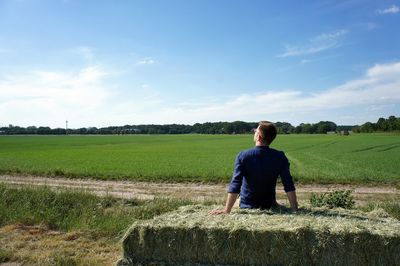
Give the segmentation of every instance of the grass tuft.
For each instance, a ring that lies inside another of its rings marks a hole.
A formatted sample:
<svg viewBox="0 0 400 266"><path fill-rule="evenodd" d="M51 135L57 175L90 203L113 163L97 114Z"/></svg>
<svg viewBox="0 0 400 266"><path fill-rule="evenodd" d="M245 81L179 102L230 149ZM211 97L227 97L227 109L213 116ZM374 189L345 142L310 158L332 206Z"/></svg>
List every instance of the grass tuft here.
<svg viewBox="0 0 400 266"><path fill-rule="evenodd" d="M61 266L72 266L81 265L80 261L74 258L69 254L65 253L67 252L63 252L55 251L57 252L53 252L53 253L49 259L49 261L48 265Z"/></svg>
<svg viewBox="0 0 400 266"><path fill-rule="evenodd" d="M382 209L390 215L400 221L400 202L396 201L386 201L388 202L371 203L371 202L366 206L362 208L366 211L371 211L375 210Z"/></svg>
<svg viewBox="0 0 400 266"><path fill-rule="evenodd" d="M4 250L0 248L0 263L3 263L11 261L13 258L13 256L11 252L6 250Z"/></svg>

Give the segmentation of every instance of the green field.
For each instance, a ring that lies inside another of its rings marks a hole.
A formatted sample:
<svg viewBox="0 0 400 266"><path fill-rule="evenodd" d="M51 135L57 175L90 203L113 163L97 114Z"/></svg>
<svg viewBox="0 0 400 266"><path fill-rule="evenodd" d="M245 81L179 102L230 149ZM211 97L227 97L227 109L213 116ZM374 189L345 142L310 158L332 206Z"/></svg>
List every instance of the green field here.
<svg viewBox="0 0 400 266"><path fill-rule="evenodd" d="M228 182L231 177L235 157L241 150L249 148L254 145L251 135L127 135L123 136L0 136L0 173L43 175L48 176L83 177L102 179L115 179L177 182L184 181L215 182ZM327 183L400 183L400 134L355 134L350 136L324 135L279 135L271 147L285 151L290 161L292 174L297 181Z"/></svg>

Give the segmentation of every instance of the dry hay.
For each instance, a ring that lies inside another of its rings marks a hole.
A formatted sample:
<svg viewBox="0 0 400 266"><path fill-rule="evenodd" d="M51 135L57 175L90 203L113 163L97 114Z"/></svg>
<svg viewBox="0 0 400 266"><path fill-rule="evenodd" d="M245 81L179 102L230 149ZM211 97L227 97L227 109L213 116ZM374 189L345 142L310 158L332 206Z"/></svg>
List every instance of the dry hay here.
<svg viewBox="0 0 400 266"><path fill-rule="evenodd" d="M149 220L135 222L123 238L123 245L124 259L119 260L118 265L396 265L400 260L400 222L388 216L383 210L379 210L367 213L361 211L338 209L328 210L319 208L307 209L295 214L290 213L283 209L272 211L248 210L235 210L231 215L221 215L217 216L208 214L212 207L196 206L185 206L176 211L159 216Z"/></svg>

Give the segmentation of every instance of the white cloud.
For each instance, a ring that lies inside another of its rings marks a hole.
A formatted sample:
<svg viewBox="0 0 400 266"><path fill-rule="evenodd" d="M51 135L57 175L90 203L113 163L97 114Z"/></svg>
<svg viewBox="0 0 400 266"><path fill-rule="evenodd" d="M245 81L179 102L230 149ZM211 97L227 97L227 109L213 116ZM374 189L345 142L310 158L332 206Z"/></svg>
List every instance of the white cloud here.
<svg viewBox="0 0 400 266"><path fill-rule="evenodd" d="M377 13L381 15L390 14L395 14L400 12L400 8L398 6L394 5L391 6L391 7L384 9L380 9L376 11Z"/></svg>
<svg viewBox="0 0 400 266"><path fill-rule="evenodd" d="M254 94L243 94L229 99L216 102L188 105L188 104L165 108L162 112L155 113L152 118L150 113L148 119L155 119L159 122L170 123L178 121L188 123L207 121L231 121L236 120L255 121L268 118L275 117L286 121L290 120L299 122L309 122L315 120L319 113L329 113L330 117L325 117L320 119L330 119L335 121L335 118L340 116L341 110L345 110L344 114L350 115L354 110L366 108L372 106L376 108L392 105L400 104L400 62L391 64L379 64L367 70L365 75L359 79L350 81L334 88L316 93L308 94L297 90L277 91L267 91Z"/></svg>
<svg viewBox="0 0 400 266"><path fill-rule="evenodd" d="M32 71L27 73L7 76L2 80L0 80L0 121L9 121L9 123L20 123L24 125L46 125L55 126L57 122L69 118L82 119L87 118L89 123L90 116L96 113L97 108L102 105L110 93L102 85L102 80L107 76L107 72L100 66L90 66L75 72L68 73L52 71Z"/></svg>
<svg viewBox="0 0 400 266"><path fill-rule="evenodd" d="M311 40L312 43L332 42L336 42L338 38L348 33L348 31L346 30L338 30L338 31L330 33L324 33L319 35L312 39Z"/></svg>
<svg viewBox="0 0 400 266"><path fill-rule="evenodd" d="M141 87L143 89L151 88L150 87L150 85L146 84L142 84Z"/></svg>
<svg viewBox="0 0 400 266"><path fill-rule="evenodd" d="M331 55L322 57L318 57L309 59L302 59L300 62L300 64L304 65L309 63L318 62L331 59L334 58L336 58L342 56L337 54L335 55Z"/></svg>
<svg viewBox="0 0 400 266"><path fill-rule="evenodd" d="M90 66L74 72L36 71L7 77L0 81L0 123L24 126L35 125L47 125L53 127L63 127L67 119L71 128L80 127L154 123L158 124L177 123L193 124L197 122L242 120L246 121L269 120L295 123L328 120L340 123L339 119L347 119L348 123L354 123L354 117L364 118L385 116L384 110L393 110L400 105L400 62L385 64L378 64L367 69L363 76L327 90L309 93L298 90L273 91L269 90L230 96L226 98L190 99L177 103L163 98L163 94L144 83L135 88L129 88L114 91L113 87L106 86L110 73L100 66ZM398 111L390 114L399 115Z"/></svg>
<svg viewBox="0 0 400 266"><path fill-rule="evenodd" d="M137 62L138 65L150 65L155 63L155 60L154 59L150 57L145 57L147 58L144 58L138 61Z"/></svg>
<svg viewBox="0 0 400 266"><path fill-rule="evenodd" d="M318 53L330 49L335 48L339 46L341 41L348 32L349 31L343 29L334 32L321 34L309 40L307 44L299 45L285 45L285 52L277 56L282 58L296 56L300 56Z"/></svg>
<svg viewBox="0 0 400 266"><path fill-rule="evenodd" d="M69 128L96 126L105 126L130 124L140 121L144 123L149 119L148 114L154 111L160 112L164 105L158 91L154 89L149 85L144 83L136 88L120 88L107 81L115 76L115 72L100 65L94 65L81 68L77 71L59 71L37 70L6 76L0 80L0 124L12 124L22 126L34 125L38 126L65 127L65 120L69 120Z"/></svg>

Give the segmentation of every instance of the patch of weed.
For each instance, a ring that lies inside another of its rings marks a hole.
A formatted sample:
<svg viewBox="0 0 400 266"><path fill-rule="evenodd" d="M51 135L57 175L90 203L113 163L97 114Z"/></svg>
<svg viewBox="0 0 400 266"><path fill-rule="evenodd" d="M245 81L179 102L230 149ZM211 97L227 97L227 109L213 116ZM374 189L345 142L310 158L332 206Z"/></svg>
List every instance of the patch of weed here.
<svg viewBox="0 0 400 266"><path fill-rule="evenodd" d="M350 190L339 190L331 192L319 194L313 193L312 192L310 200L311 206L316 207L340 208L351 209L353 208L355 203L351 194L353 192Z"/></svg>
<svg viewBox="0 0 400 266"><path fill-rule="evenodd" d="M11 252L6 250L0 249L0 263L3 263L11 261L13 258L13 256Z"/></svg>
<svg viewBox="0 0 400 266"><path fill-rule="evenodd" d="M72 266L81 265L79 261L72 256L68 254L65 252L59 252L57 251L53 253L49 259L49 265L60 266Z"/></svg>

